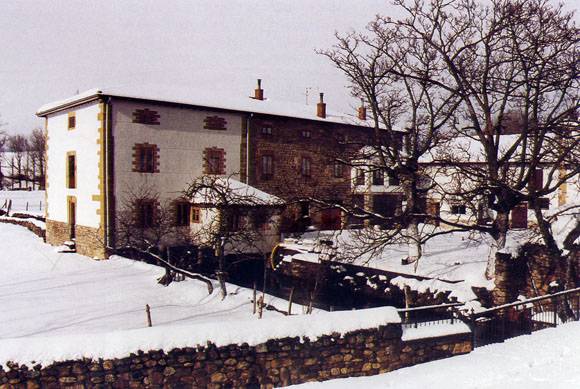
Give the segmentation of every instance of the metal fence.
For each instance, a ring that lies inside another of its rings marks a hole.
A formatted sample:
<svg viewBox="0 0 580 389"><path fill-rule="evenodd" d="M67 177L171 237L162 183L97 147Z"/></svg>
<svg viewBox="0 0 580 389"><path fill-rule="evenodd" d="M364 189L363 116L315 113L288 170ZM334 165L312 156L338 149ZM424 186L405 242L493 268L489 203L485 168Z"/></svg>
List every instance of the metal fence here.
<svg viewBox="0 0 580 389"><path fill-rule="evenodd" d="M507 339L550 327L554 327L567 322L580 320L580 287L552 294L495 307L468 316L467 320L472 330L473 338L473 348L493 343L502 342Z"/></svg>
<svg viewBox="0 0 580 389"><path fill-rule="evenodd" d="M450 304L444 304L418 307L410 308L398 309L399 314L401 317L401 323L403 328L415 328L427 326L431 326L445 324L453 324L459 321L460 315L457 309L463 305L463 303L452 303Z"/></svg>
<svg viewBox="0 0 580 389"><path fill-rule="evenodd" d="M507 339L551 327L555 327L567 322L580 320L580 287L552 294L494 307L477 313L469 313L461 309L462 303L445 304L402 309L398 309L404 329L416 328L430 326L455 324L459 322L463 322L469 325L472 331L473 348L483 346L488 344L502 342Z"/></svg>

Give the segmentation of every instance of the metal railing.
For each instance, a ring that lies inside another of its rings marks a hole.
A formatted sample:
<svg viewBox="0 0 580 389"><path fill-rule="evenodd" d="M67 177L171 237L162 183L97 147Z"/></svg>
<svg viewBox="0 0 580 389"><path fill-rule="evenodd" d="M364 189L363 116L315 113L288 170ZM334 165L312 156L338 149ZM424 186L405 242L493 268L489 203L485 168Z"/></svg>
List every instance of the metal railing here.
<svg viewBox="0 0 580 389"><path fill-rule="evenodd" d="M493 343L502 342L507 339L550 327L554 327L567 322L580 320L580 287L552 294L490 308L484 311L470 314L467 319L473 333L473 348Z"/></svg>
<svg viewBox="0 0 580 389"><path fill-rule="evenodd" d="M444 324L453 324L459 321L460 315L457 308L464 305L463 303L452 303L448 304L444 304L409 308L398 309L399 314L401 317L401 324L403 328L414 328Z"/></svg>

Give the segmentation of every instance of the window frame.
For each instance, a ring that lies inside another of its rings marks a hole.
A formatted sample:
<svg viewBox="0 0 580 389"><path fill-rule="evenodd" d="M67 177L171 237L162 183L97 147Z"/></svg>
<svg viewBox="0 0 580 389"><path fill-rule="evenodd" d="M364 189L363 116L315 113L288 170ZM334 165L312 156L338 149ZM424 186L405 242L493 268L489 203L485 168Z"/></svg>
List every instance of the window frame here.
<svg viewBox="0 0 580 389"><path fill-rule="evenodd" d="M143 143L141 144L135 144L133 147L133 172L144 173L159 173L159 149L156 144Z"/></svg>
<svg viewBox="0 0 580 389"><path fill-rule="evenodd" d="M174 221L176 226L182 227L189 226L191 218L191 205L187 202L183 200L175 201L175 217Z"/></svg>
<svg viewBox="0 0 580 389"><path fill-rule="evenodd" d="M356 168L355 171L355 176L354 181L355 179L355 185L360 186L361 186L365 185L366 177L366 173L364 169L360 168Z"/></svg>
<svg viewBox="0 0 580 389"><path fill-rule="evenodd" d="M213 175L224 175L226 171L226 160L225 156L226 154L225 150L220 148L215 147L211 147L205 149L203 153L204 161L204 174ZM213 163L217 161L217 164Z"/></svg>
<svg viewBox="0 0 580 389"><path fill-rule="evenodd" d="M76 151L71 151L67 152L66 159L66 188L71 189L77 189L77 170ZM71 159L72 161L72 170L71 167Z"/></svg>
<svg viewBox="0 0 580 389"><path fill-rule="evenodd" d="M333 165L333 177L336 178L343 178L344 176L344 164L338 161L335 161Z"/></svg>
<svg viewBox="0 0 580 389"><path fill-rule="evenodd" d="M312 177L312 159L309 157L304 156L301 158L300 171L301 177L305 178L309 178Z"/></svg>
<svg viewBox="0 0 580 389"><path fill-rule="evenodd" d="M379 168L378 168L372 171L372 185L377 186L383 186L385 183L385 175L383 170Z"/></svg>
<svg viewBox="0 0 580 389"><path fill-rule="evenodd" d="M67 130L72 130L76 129L76 112L72 111L74 112L69 112L67 118Z"/></svg>
<svg viewBox="0 0 580 389"><path fill-rule="evenodd" d="M261 178L264 179L271 179L274 174L274 156L271 154L263 154L261 158Z"/></svg>
<svg viewBox="0 0 580 389"><path fill-rule="evenodd" d="M146 229L156 227L157 224L155 219L157 211L157 202L153 199L138 199L136 205L136 224L138 228Z"/></svg>

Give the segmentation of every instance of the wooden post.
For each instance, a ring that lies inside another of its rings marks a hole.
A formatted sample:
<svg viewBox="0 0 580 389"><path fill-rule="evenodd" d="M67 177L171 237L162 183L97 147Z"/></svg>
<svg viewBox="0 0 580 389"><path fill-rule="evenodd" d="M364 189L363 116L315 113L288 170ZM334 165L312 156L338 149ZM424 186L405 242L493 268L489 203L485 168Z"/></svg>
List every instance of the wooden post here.
<svg viewBox="0 0 580 389"><path fill-rule="evenodd" d="M256 302L257 296L257 283L258 282L254 281L253 286L253 314L256 314L257 304L257 300Z"/></svg>
<svg viewBox="0 0 580 389"><path fill-rule="evenodd" d="M150 307L147 303L146 305L146 312L148 327L152 327L152 323L151 316Z"/></svg>
<svg viewBox="0 0 580 389"><path fill-rule="evenodd" d="M264 304L264 300L263 296L260 296L258 300L258 314L260 320L262 317Z"/></svg>
<svg viewBox="0 0 580 389"><path fill-rule="evenodd" d="M29 208L29 204L27 200L26 205L26 210L27 212Z"/></svg>
<svg viewBox="0 0 580 389"><path fill-rule="evenodd" d="M288 314L289 316L292 315L292 310L293 296L295 288L296 287L292 287L290 292L289 299Z"/></svg>

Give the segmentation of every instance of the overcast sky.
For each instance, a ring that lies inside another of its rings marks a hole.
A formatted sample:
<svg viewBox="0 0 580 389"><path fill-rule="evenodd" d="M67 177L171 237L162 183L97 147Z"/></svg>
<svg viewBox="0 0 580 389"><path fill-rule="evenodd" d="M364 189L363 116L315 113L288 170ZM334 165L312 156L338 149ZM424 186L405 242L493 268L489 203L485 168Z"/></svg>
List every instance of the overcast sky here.
<svg viewBox="0 0 580 389"><path fill-rule="evenodd" d="M306 88L311 88L310 103L314 102L319 91L325 92L325 99L331 110L349 111L356 103L349 97L344 77L325 58L314 53L315 48L329 48L334 42L334 30L362 29L377 13L394 16L390 0L199 0L141 0L92 1L69 0L0 0L0 120L6 124L1 128L11 133L26 133L43 122L33 114L43 104L73 95L78 91L94 88L155 84L184 87L246 96L253 92L256 78L262 78L266 97L304 103ZM567 1L567 6L577 8L580 0Z"/></svg>
<svg viewBox="0 0 580 389"><path fill-rule="evenodd" d="M92 88L154 84L218 91L246 96L253 92L257 78L262 78L266 96L297 102L304 102L306 88L311 86L311 102L315 101L318 90L326 92L325 98L330 109L349 110L350 101L344 78L325 58L314 53L315 48L329 48L334 42L334 30L362 29L377 12L388 14L390 6L386 0L332 1L328 0L256 1L245 0L171 1L83 1L68 0L16 1L0 0L0 112L4 130L11 133L26 132L43 123L33 114L40 105Z"/></svg>

